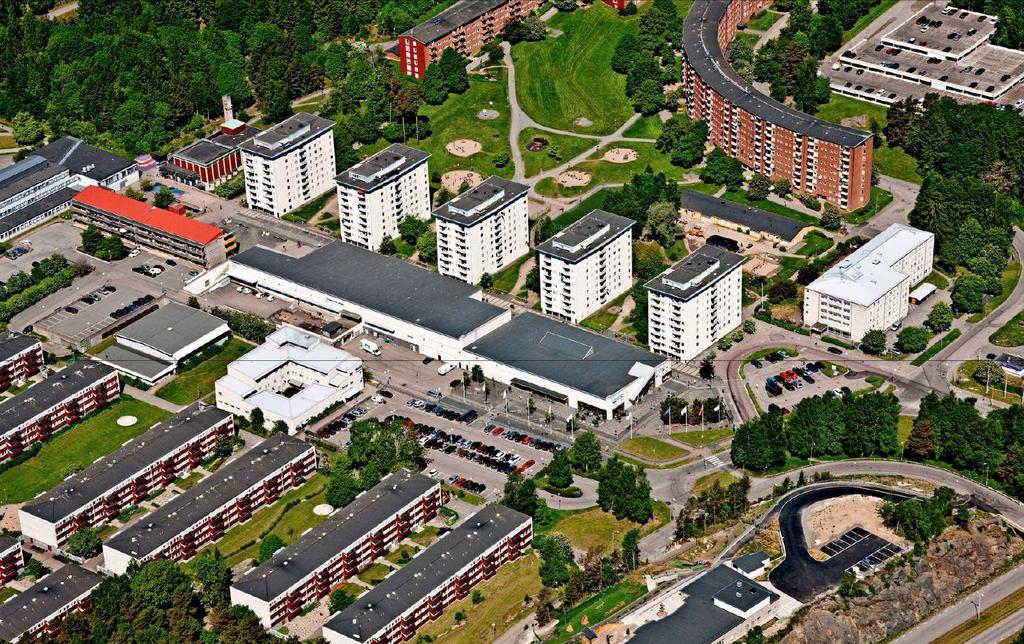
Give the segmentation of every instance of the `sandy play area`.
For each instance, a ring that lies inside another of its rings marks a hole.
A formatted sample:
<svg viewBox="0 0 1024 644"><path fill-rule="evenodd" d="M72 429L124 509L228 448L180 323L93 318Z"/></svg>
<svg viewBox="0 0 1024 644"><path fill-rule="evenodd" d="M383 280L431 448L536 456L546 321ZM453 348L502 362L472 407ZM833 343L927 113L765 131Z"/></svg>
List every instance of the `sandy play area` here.
<svg viewBox="0 0 1024 644"><path fill-rule="evenodd" d="M611 163L622 164L632 162L638 160L638 155L637 151L629 148L613 148L605 153L602 158L606 161Z"/></svg>
<svg viewBox="0 0 1024 644"><path fill-rule="evenodd" d="M442 175L442 187L450 193L457 193L464 182L470 187L474 187L483 181L483 177L478 173L471 171L451 171Z"/></svg>
<svg viewBox="0 0 1024 644"><path fill-rule="evenodd" d="M494 120L498 118L499 114L496 110L490 109L484 109L477 112L477 117L481 120Z"/></svg>
<svg viewBox="0 0 1024 644"><path fill-rule="evenodd" d="M884 525L878 511L882 503L882 499L865 495L850 495L822 501L810 506L803 511L802 519L808 545L813 552L854 527L860 527L878 536L905 548L909 542Z"/></svg>
<svg viewBox="0 0 1024 644"><path fill-rule="evenodd" d="M482 145L477 141L469 139L459 139L446 144L446 150L452 155L465 158L482 151Z"/></svg>
<svg viewBox="0 0 1024 644"><path fill-rule="evenodd" d="M579 117L574 120L574 124L579 127L589 127L593 125L593 122L585 117Z"/></svg>
<svg viewBox="0 0 1024 644"><path fill-rule="evenodd" d="M577 171L569 171L559 174L554 180L560 185L567 187L580 187L587 186L591 181L591 175L588 173Z"/></svg>

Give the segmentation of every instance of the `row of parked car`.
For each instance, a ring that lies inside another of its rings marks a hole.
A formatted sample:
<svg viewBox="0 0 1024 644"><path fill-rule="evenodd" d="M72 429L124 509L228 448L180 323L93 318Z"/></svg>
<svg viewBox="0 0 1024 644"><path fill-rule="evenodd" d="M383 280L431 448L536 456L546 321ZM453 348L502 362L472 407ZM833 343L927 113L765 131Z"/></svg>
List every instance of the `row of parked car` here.
<svg viewBox="0 0 1024 644"><path fill-rule="evenodd" d="M422 423L414 423L410 428L424 447L464 458L506 474L516 471L523 473L536 463L533 459L525 460L519 455L511 451L503 451L492 445L479 441L473 441L457 433L444 431Z"/></svg>
<svg viewBox="0 0 1024 644"><path fill-rule="evenodd" d="M809 362L802 366L798 366L769 377L765 381L765 388L770 396L777 396L782 394L783 390L791 391L802 388L804 381L808 384L814 384L817 380L810 374L819 372L824 364L819 362Z"/></svg>
<svg viewBox="0 0 1024 644"><path fill-rule="evenodd" d="M332 421L317 431L317 435L322 438L327 438L333 435L342 429L348 427L357 420L368 413L368 409L361 407L355 407L340 417Z"/></svg>
<svg viewBox="0 0 1024 644"><path fill-rule="evenodd" d="M447 480L448 484L468 491L477 494L482 494L486 489L486 485L482 483L471 480L453 473Z"/></svg>
<svg viewBox="0 0 1024 644"><path fill-rule="evenodd" d="M416 399L411 399L406 402L406 406L428 412L452 421L471 423L479 417L479 413L475 410L471 409L467 411L455 410L433 402Z"/></svg>
<svg viewBox="0 0 1024 644"><path fill-rule="evenodd" d="M149 294L146 294L137 298L125 306L115 310L109 315L115 319L119 319L127 316L144 306L155 300L155 297ZM106 287L110 289L114 287Z"/></svg>
<svg viewBox="0 0 1024 644"><path fill-rule="evenodd" d="M30 249L23 246L17 246L10 249L6 254L7 257L12 260L15 260L24 255L29 253Z"/></svg>
<svg viewBox="0 0 1024 644"><path fill-rule="evenodd" d="M507 429L502 426L493 423L489 423L483 429L484 433L488 433L495 436L500 436L509 440L544 451L553 452L562 450L566 448L564 445L536 437L530 435L516 430Z"/></svg>

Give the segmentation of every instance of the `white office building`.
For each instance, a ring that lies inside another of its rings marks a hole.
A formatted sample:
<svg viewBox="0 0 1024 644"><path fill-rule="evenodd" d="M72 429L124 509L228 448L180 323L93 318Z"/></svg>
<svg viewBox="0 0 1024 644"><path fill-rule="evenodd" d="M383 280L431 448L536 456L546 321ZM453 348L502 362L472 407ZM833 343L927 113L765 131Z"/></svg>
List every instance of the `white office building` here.
<svg viewBox="0 0 1024 644"><path fill-rule="evenodd" d="M818 278L805 289L803 315L805 324L817 332L828 333L859 342L869 330L884 329L905 318L909 310L909 293L912 287L926 278L932 270L935 234L898 223L892 225Z"/></svg>
<svg viewBox="0 0 1024 644"><path fill-rule="evenodd" d="M247 141L241 146L245 178L247 203L251 207L279 217L332 189L336 169L332 130L335 122L307 113L298 113Z"/></svg>
<svg viewBox="0 0 1024 644"><path fill-rule="evenodd" d="M399 144L393 145L351 167L336 177L341 240L376 251L385 237L397 238L399 234L398 225L407 216L428 220L431 208L428 165L429 153Z"/></svg>
<svg viewBox="0 0 1024 644"><path fill-rule="evenodd" d="M518 258L529 252L528 186L523 185L494 176L438 208L434 213L437 231L438 269L440 273L473 284L479 283L485 273L494 274Z"/></svg>
<svg viewBox="0 0 1024 644"><path fill-rule="evenodd" d="M292 434L310 420L337 404L356 396L363 388L362 360L321 341L317 336L294 327L284 326L268 336L263 344L228 365L227 374L215 383L217 407L237 415L249 417L254 407L262 409L268 426L283 420Z"/></svg>
<svg viewBox="0 0 1024 644"><path fill-rule="evenodd" d="M593 313L630 288L632 281L632 248L631 229L635 221L600 210L594 210L566 229L537 247L541 287L541 302L544 313L576 324Z"/></svg>
<svg viewBox="0 0 1024 644"><path fill-rule="evenodd" d="M693 359L741 324L742 298L742 271L743 257L712 245L705 245L667 271L648 282L645 287L648 291L648 322L649 346L655 352L680 360Z"/></svg>

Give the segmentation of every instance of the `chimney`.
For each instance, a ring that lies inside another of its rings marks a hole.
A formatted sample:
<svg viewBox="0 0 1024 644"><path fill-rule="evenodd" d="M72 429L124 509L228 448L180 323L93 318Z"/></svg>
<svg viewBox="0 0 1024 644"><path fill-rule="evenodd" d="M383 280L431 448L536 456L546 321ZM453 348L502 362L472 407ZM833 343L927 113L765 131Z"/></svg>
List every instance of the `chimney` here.
<svg viewBox="0 0 1024 644"><path fill-rule="evenodd" d="M234 113L231 96L227 95L222 95L222 102L224 113L224 122L230 121L234 119Z"/></svg>

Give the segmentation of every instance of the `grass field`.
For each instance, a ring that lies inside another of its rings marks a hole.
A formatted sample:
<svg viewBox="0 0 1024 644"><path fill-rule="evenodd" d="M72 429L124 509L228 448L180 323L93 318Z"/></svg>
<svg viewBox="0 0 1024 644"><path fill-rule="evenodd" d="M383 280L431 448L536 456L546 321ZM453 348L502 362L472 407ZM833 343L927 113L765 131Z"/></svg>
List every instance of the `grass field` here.
<svg viewBox="0 0 1024 644"><path fill-rule="evenodd" d="M448 607L437 621L428 623L417 632L417 637L430 636L434 641L449 644L476 644L493 641L530 609L522 603L525 596L536 596L541 587L539 574L540 560L530 552L516 560L501 567L494 577L474 587L484 596L484 601L475 605L469 597L459 601ZM456 627L454 615L461 611L465 616L465 620L461 626Z"/></svg>
<svg viewBox="0 0 1024 644"><path fill-rule="evenodd" d="M624 136L632 138L645 138L656 139L661 135L663 128L663 123L659 114L647 116L642 116L628 128L624 132Z"/></svg>
<svg viewBox="0 0 1024 644"><path fill-rule="evenodd" d="M863 224L872 218L876 215L893 201L893 195L889 192L874 185L871 189L869 201L865 206L850 213L843 218L846 222L852 224Z"/></svg>
<svg viewBox="0 0 1024 644"><path fill-rule="evenodd" d="M171 413L143 402L123 397L95 415L65 431L44 445L36 456L0 474L0 499L5 503L16 503L26 501L40 492L50 489L62 481L67 471L74 466L87 467L99 458L116 450L125 442L142 434L153 425L170 417ZM120 427L116 421L120 416L135 416L138 422L128 427Z"/></svg>
<svg viewBox="0 0 1024 644"><path fill-rule="evenodd" d="M693 489L693 494L697 495L713 486L716 480L722 488L724 488L740 479L726 472L719 470L700 477L694 482Z"/></svg>
<svg viewBox="0 0 1024 644"><path fill-rule="evenodd" d="M712 444L722 440L728 437L732 434L732 430L727 427L722 428L717 428L707 429L703 431L697 430L693 430L682 432L675 432L671 434L672 438L677 441L696 448Z"/></svg>
<svg viewBox="0 0 1024 644"><path fill-rule="evenodd" d="M876 5L867 13L855 22L853 26L843 32L843 36L842 41L844 44L849 42L872 23L876 19L895 4L899 0L880 0L880 2Z"/></svg>
<svg viewBox="0 0 1024 644"><path fill-rule="evenodd" d="M175 480L175 485L180 489L184 491L191 488L203 478L203 474L197 471L195 471L184 477Z"/></svg>
<svg viewBox="0 0 1024 644"><path fill-rule="evenodd" d="M381 563L374 563L364 571L357 575L360 580L372 586L377 585L392 572L391 568Z"/></svg>
<svg viewBox="0 0 1024 644"><path fill-rule="evenodd" d="M825 252L831 248L834 244L833 240L823 233L817 230L813 230L804 236L803 241L803 245L796 251L798 255L807 256L814 256Z"/></svg>
<svg viewBox="0 0 1024 644"><path fill-rule="evenodd" d="M757 44L760 39L759 35L751 33L745 33L741 32L736 34L734 41L743 41L749 44L753 49Z"/></svg>
<svg viewBox="0 0 1024 644"><path fill-rule="evenodd" d="M960 329L954 328L939 339L934 342L924 351L912 360L911 363L914 366L921 366L956 339L961 335Z"/></svg>
<svg viewBox="0 0 1024 644"><path fill-rule="evenodd" d="M714 195L723 187L720 185L712 184L701 182L694 182L696 183L681 184L681 189L690 190L705 194Z"/></svg>
<svg viewBox="0 0 1024 644"><path fill-rule="evenodd" d="M519 144L522 152L525 168L525 176L530 177L558 166L576 157L595 146L596 140L551 133L533 128L526 128L520 134ZM542 150L535 152L528 151L526 145L537 137L546 139L550 145ZM557 151L557 157L549 156L553 150Z"/></svg>
<svg viewBox="0 0 1024 644"><path fill-rule="evenodd" d="M642 172L649 166L657 173L663 172L670 180L679 181L687 170L672 165L669 157L656 149L655 143L631 142L617 142L608 147L599 148L586 160L572 167L572 171L584 172L591 175L591 181L587 186L577 187L564 187L549 178L537 183L535 188L537 192L546 196L559 197L568 197L581 194L601 184L622 184L630 181L635 174ZM626 148L636 151L638 155L636 160L626 163L613 163L603 160L603 156L609 149Z"/></svg>
<svg viewBox="0 0 1024 644"><path fill-rule="evenodd" d="M899 443L902 444L908 439L911 432L915 417L907 415L901 415L898 417L897 432L897 438Z"/></svg>
<svg viewBox="0 0 1024 644"><path fill-rule="evenodd" d="M948 289L949 285L949 280L942 274L934 270L933 270L924 281L933 285L940 289Z"/></svg>
<svg viewBox="0 0 1024 644"><path fill-rule="evenodd" d="M992 298L986 303L983 311L979 313L975 313L968 317L967 321L973 323L979 322L994 310L1006 301L1016 286L1021 276L1021 263L1016 261L1010 261L1002 274L1001 281L1002 291L999 295Z"/></svg>
<svg viewBox="0 0 1024 644"><path fill-rule="evenodd" d="M556 232L563 230L594 210L602 208L605 200L610 190L600 190L582 201L574 207L553 219L553 223L555 224Z"/></svg>
<svg viewBox="0 0 1024 644"><path fill-rule="evenodd" d="M19 146L18 145L12 136L8 134L0 134L0 149L12 149Z"/></svg>
<svg viewBox="0 0 1024 644"><path fill-rule="evenodd" d="M430 170L442 174L453 169L477 171L485 178L493 174L510 179L515 171L511 162L503 168L494 167L494 157L501 153L510 153L509 143L510 119L508 111L507 84L504 71L500 71L496 81L486 80L475 74L470 76L470 88L463 95L452 95L440 106L423 105L420 113L431 121L432 135L418 144L413 140L411 145L431 153ZM472 139L481 143L483 151L466 158L460 158L449 153L444 147L456 139ZM492 120L481 120L476 115L481 109L493 109L499 111L499 118Z"/></svg>
<svg viewBox="0 0 1024 644"><path fill-rule="evenodd" d="M414 542L424 547L429 546L437 537L439 530L437 527L431 526L425 526L419 531L421 532L411 534L408 538Z"/></svg>
<svg viewBox="0 0 1024 644"><path fill-rule="evenodd" d="M642 536L655 531L671 519L671 511L664 503L656 502L654 515L647 524L641 525L625 519L616 519L611 513L603 511L598 507L571 513L559 519L544 532L551 533L557 532L563 534L578 548L584 551L595 548L607 551L619 546L622 539L627 531L635 528L640 530Z"/></svg>
<svg viewBox="0 0 1024 644"><path fill-rule="evenodd" d="M494 282L493 289L506 293L510 293L514 287L518 278L522 265L532 256L531 252L517 259L511 264L504 269L493 276Z"/></svg>
<svg viewBox="0 0 1024 644"><path fill-rule="evenodd" d="M621 295L610 302L604 307L580 322L580 325L600 333L608 329L618 317L618 313L609 310L614 307L621 307L629 294L628 290Z"/></svg>
<svg viewBox="0 0 1024 644"><path fill-rule="evenodd" d="M815 225L819 223L818 219L812 216L780 204L767 200L752 200L748 199L745 191L730 191L724 193L723 197L728 200L738 203L756 208L792 219L799 222L811 225Z"/></svg>
<svg viewBox="0 0 1024 644"><path fill-rule="evenodd" d="M597 624L608 616L624 608L647 592L646 585L632 581L623 581L593 596L559 617L557 629L546 641L550 643L559 643L566 642L577 636L584 627L584 615L586 619L586 624Z"/></svg>
<svg viewBox="0 0 1024 644"><path fill-rule="evenodd" d="M989 337L989 341L993 344L1003 347L1016 347L1024 345L1024 311L1021 311Z"/></svg>
<svg viewBox="0 0 1024 644"><path fill-rule="evenodd" d="M816 117L839 125L845 119L860 116L866 116L864 126L858 129L868 130L872 119L883 129L887 123L887 107L834 93L830 101L819 107ZM919 184L924 180L917 172L917 161L903 150L889 147L876 139L873 154L873 164L881 174ZM891 0L882 0L891 6Z"/></svg>
<svg viewBox="0 0 1024 644"><path fill-rule="evenodd" d="M5 586L0 588L0 603L4 602L14 596L20 593L19 591L9 586Z"/></svg>
<svg viewBox="0 0 1024 644"><path fill-rule="evenodd" d="M745 27L749 30L760 31L762 32L767 30L776 22L781 19L783 14L766 10L754 15L747 22Z"/></svg>
<svg viewBox="0 0 1024 644"><path fill-rule="evenodd" d="M634 112L625 94L625 76L615 73L610 66L615 45L624 34L637 32L638 17L622 18L612 9L602 3L594 3L588 10L557 14L548 23L549 27L563 32L561 36L538 42L523 42L513 46L512 55L516 67L517 95L522 108L538 123L562 130L598 134L611 134ZM581 127L574 122L579 118L586 118L593 123L588 127Z"/></svg>
<svg viewBox="0 0 1024 644"><path fill-rule="evenodd" d="M687 456L689 452L685 449L648 436L637 436L624 441L619 445L619 450L627 454L632 455L651 462L665 462L677 460Z"/></svg>
<svg viewBox="0 0 1024 644"><path fill-rule="evenodd" d="M911 182L919 185L923 183L923 177L919 174L917 160L901 149L897 148L892 148L886 145L882 145L875 148L873 152L873 164L880 174Z"/></svg>
<svg viewBox="0 0 1024 644"><path fill-rule="evenodd" d="M227 365L252 349L254 345L232 336L222 351L201 363L195 367L176 376L173 380L156 391L156 395L160 398L181 405L188 405L213 391L216 380L225 375L227 371Z"/></svg>

